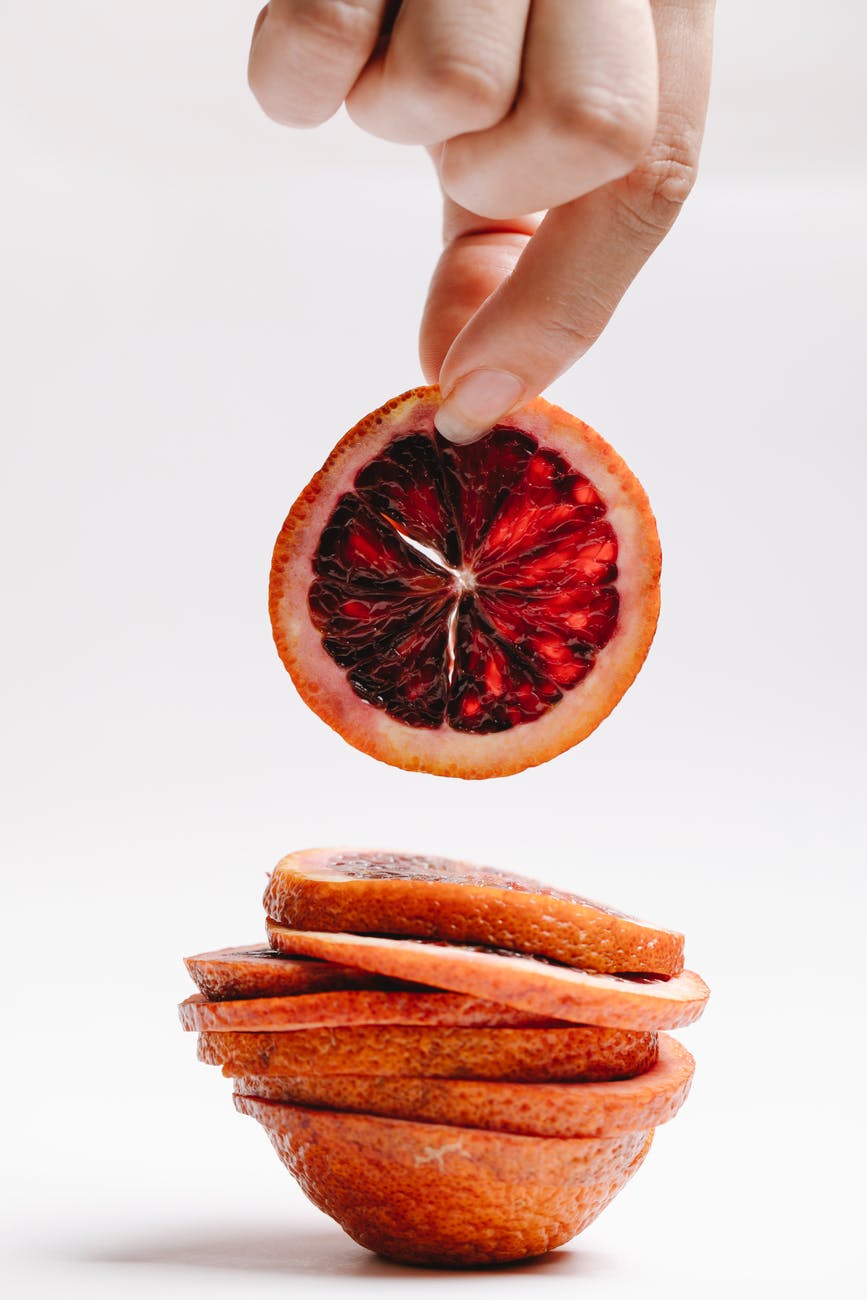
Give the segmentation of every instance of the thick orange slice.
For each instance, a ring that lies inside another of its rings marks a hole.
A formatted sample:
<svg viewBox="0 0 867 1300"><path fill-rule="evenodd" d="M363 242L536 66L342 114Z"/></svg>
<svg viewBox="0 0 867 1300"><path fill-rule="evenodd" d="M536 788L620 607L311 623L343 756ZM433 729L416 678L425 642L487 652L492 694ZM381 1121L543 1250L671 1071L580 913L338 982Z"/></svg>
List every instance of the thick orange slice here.
<svg viewBox="0 0 867 1300"><path fill-rule="evenodd" d="M265 1076L236 1078L235 1093L299 1105L370 1113L389 1117L547 1137L607 1137L654 1128L675 1116L688 1095L695 1066L690 1053L671 1036L660 1034L658 1059L648 1070L630 1079L595 1083L534 1083L418 1078L394 1078L358 1075L275 1077Z"/></svg>
<svg viewBox="0 0 867 1300"><path fill-rule="evenodd" d="M448 444L433 429L439 390L419 387L389 402L348 432L295 503L275 544L270 587L270 612L277 649L304 701L356 748L398 767L467 778L508 775L552 758L586 737L611 711L636 676L652 641L659 609L660 547L646 493L616 452L583 422L538 398L470 447Z"/></svg>
<svg viewBox="0 0 867 1300"><path fill-rule="evenodd" d="M203 997L214 1000L259 998L340 989L363 988L373 989L406 987L405 983L350 967L303 957L290 958L260 944L218 950L185 958L184 964Z"/></svg>
<svg viewBox="0 0 867 1300"><path fill-rule="evenodd" d="M569 1240L591 1222L637 1169L649 1149L652 1133L635 1133L608 1139L549 1139L295 1107L237 1095L236 1108L263 1124L278 1154L312 1202L336 1220L353 1239L369 1249L399 1261L442 1266L478 1265L507 1262L543 1253Z"/></svg>
<svg viewBox="0 0 867 1300"><path fill-rule="evenodd" d="M189 996L178 1008L183 1029L190 1031L288 1031L298 1028L322 1028L364 1024L483 1027L564 1027L567 1023L461 994L430 991L394 991L351 989L320 993L211 1002L200 995Z"/></svg>
<svg viewBox="0 0 867 1300"><path fill-rule="evenodd" d="M278 950L346 963L374 972L472 995L563 1020L637 1030L677 1028L700 1017L710 992L697 973L685 970L673 978L625 977L555 965L527 956L467 946L414 939L394 939L348 934L293 930L269 920L269 943Z"/></svg>
<svg viewBox="0 0 867 1300"><path fill-rule="evenodd" d="M342 1075L359 1073L378 1076L501 1079L528 1081L573 1080L598 1081L629 1077L647 1070L657 1058L657 1035L585 1026L521 1029L505 1028L423 1027L415 1025L360 1025L318 1029L298 1029L286 1032L202 1031L198 1041L199 1060L222 1067L227 1077L270 1075Z"/></svg>
<svg viewBox="0 0 867 1300"><path fill-rule="evenodd" d="M683 935L636 920L616 910L531 879L464 862L431 856L352 849L313 849L293 853L282 859L272 874L264 899L267 914L282 924L299 929L415 936L504 948L599 971L677 974L683 967Z"/></svg>

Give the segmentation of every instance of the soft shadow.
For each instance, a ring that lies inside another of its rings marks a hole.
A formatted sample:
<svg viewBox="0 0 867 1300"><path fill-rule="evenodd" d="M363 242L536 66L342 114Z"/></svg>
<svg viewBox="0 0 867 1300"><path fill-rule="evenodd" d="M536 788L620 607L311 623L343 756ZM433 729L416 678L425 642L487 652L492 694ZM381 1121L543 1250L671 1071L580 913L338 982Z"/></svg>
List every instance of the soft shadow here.
<svg viewBox="0 0 867 1300"><path fill-rule="evenodd" d="M235 1226L223 1230L213 1229L204 1234L198 1226L194 1232L136 1238L107 1248L68 1253L79 1262L140 1267L187 1267L191 1269L318 1276L325 1275L398 1280L470 1276L482 1274L543 1273L578 1278L608 1272L611 1264L607 1256L572 1245L536 1259L478 1269L431 1269L394 1263L367 1251L338 1230L325 1227L315 1232L305 1227L303 1234L277 1228L240 1230Z"/></svg>

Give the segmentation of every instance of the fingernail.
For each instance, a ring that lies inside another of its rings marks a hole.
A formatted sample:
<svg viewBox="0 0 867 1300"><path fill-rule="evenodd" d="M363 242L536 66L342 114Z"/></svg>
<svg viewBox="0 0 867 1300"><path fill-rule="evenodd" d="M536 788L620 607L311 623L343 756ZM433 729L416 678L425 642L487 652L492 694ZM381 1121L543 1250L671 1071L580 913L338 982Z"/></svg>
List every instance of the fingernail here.
<svg viewBox="0 0 867 1300"><path fill-rule="evenodd" d="M435 416L436 427L442 436L455 443L469 443L478 439L519 402L525 391L525 383L512 373L491 369L478 369L464 376L454 385Z"/></svg>

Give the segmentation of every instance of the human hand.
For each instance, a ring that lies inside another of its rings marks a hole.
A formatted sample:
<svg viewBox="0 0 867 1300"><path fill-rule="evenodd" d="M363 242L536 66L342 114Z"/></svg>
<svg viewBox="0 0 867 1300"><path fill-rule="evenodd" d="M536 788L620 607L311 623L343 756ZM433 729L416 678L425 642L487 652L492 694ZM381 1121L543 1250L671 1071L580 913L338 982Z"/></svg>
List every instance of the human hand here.
<svg viewBox="0 0 867 1300"><path fill-rule="evenodd" d="M673 223L696 175L710 82L713 0L402 0L272 0L257 20L250 56L249 83L266 114L287 125L310 127L326 121L345 101L348 113L362 128L385 139L428 146L444 194L444 249L433 276L421 326L420 351L423 372L445 394L436 425L452 441L470 442L538 393L579 358L599 336L631 281Z"/></svg>

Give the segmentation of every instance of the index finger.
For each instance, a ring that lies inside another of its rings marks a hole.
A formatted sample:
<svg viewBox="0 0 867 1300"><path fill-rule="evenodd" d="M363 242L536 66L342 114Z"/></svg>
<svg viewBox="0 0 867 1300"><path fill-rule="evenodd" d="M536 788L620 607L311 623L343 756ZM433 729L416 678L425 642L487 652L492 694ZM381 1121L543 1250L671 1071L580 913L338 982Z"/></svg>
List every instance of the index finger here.
<svg viewBox="0 0 867 1300"><path fill-rule="evenodd" d="M461 443L476 440L512 409L533 398L584 353L602 332L627 287L673 223L695 177L709 91L714 0L652 0L659 54L660 106L656 137L642 163L627 176L549 212L509 273L456 337L443 362L438 379L446 398L435 419L441 434ZM440 263L440 277L450 276L449 267Z"/></svg>

